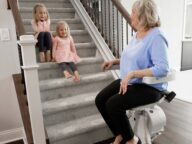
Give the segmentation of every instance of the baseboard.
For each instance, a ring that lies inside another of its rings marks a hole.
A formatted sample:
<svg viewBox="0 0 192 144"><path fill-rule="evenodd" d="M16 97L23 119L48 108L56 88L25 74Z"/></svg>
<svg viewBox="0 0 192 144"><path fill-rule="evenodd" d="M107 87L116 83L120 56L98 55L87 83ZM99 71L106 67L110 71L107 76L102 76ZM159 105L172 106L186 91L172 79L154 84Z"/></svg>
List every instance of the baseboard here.
<svg viewBox="0 0 192 144"><path fill-rule="evenodd" d="M14 141L21 140L22 138L24 142L26 138L25 135L25 133L23 128L16 128L18 129L13 129L0 132L0 144L3 144L8 143Z"/></svg>

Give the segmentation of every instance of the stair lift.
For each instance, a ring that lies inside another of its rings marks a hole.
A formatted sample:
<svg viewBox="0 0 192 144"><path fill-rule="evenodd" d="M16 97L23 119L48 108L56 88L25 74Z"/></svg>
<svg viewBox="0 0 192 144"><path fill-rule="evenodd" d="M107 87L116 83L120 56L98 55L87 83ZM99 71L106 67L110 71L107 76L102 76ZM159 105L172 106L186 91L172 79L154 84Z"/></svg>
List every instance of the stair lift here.
<svg viewBox="0 0 192 144"><path fill-rule="evenodd" d="M152 141L164 131L164 128L166 124L166 116L163 110L158 104L162 103L164 101L168 101L166 102L170 103L176 95L175 92L171 91L172 92L167 91L163 91L162 94L162 98L158 101L154 103L142 106L137 107L127 111L127 115L129 119L135 134L136 135L141 139L142 143L143 144L152 144ZM167 76L159 78L153 77L144 77L142 81L147 84L154 84L171 81L175 79L176 71L171 69L167 75ZM119 67L119 65L115 65L110 69L113 70L117 70Z"/></svg>

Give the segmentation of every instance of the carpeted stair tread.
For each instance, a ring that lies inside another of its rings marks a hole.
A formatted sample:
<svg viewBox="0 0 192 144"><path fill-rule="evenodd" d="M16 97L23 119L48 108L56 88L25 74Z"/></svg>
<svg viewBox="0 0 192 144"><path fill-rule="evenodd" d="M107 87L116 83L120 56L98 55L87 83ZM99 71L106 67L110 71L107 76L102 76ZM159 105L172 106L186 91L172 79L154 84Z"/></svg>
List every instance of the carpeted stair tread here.
<svg viewBox="0 0 192 144"><path fill-rule="evenodd" d="M65 98L57 99L49 101L43 102L42 106L43 108L43 114L45 115L53 113L60 111L64 111L66 110L78 108L89 105L94 104L95 96L96 96L98 92L94 92L90 93L87 93L79 95L67 97Z"/></svg>
<svg viewBox="0 0 192 144"><path fill-rule="evenodd" d="M82 75L81 77L81 81L76 83L71 79L61 78L54 79L48 80L43 80L39 82L40 88L40 90L52 89L54 88L67 86L71 86L83 84L93 82L91 83L98 81L100 81L108 79L112 79L113 77L111 73L112 72L99 72L101 73L92 74Z"/></svg>
<svg viewBox="0 0 192 144"><path fill-rule="evenodd" d="M92 57L88 57L86 58L82 58L82 61L81 62L77 64L77 68L79 65L89 64L92 64L104 61L100 58ZM38 69L40 70L44 69L57 68L58 66L59 65L55 62L49 62L45 63L38 63L39 67Z"/></svg>
<svg viewBox="0 0 192 144"><path fill-rule="evenodd" d="M48 135L51 140L51 141L55 141L61 139L65 139L79 134L86 133L93 130L98 129L105 126L105 122L104 121L101 117L100 114L96 114L94 115L88 116L83 118L67 122L68 123L62 123L52 126L47 127Z"/></svg>

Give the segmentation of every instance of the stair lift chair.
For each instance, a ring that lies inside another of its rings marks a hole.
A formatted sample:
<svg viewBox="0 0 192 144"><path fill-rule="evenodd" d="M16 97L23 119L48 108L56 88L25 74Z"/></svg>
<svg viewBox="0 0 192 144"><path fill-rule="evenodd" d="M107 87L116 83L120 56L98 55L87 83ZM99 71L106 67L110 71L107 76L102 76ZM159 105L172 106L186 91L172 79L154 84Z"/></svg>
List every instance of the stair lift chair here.
<svg viewBox="0 0 192 144"><path fill-rule="evenodd" d="M169 103L170 103L176 95L175 92L171 91L172 92L167 91L163 91L162 94L162 98L158 101L154 103L142 106L137 107L127 111L127 115L129 119L133 129L136 135L141 139L142 143L143 144L152 144L152 141L164 131L164 128L166 124L166 116L164 112L160 106L157 105L165 101ZM143 82L147 84L154 84L171 81L175 79L175 73L177 73L173 70L169 70L171 71L167 74L167 76L159 78L153 77L145 77L143 78ZM120 67L118 66L113 66L111 70L117 70L117 67Z"/></svg>

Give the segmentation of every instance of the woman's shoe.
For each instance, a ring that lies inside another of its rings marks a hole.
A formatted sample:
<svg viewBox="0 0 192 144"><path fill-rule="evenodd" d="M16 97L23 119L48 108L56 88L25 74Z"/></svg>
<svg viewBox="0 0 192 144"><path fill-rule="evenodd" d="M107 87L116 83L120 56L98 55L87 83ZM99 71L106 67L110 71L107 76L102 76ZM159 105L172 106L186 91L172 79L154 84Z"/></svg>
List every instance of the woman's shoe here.
<svg viewBox="0 0 192 144"><path fill-rule="evenodd" d="M142 144L142 143L139 137L138 136L138 140L137 144ZM126 144L126 141L124 139L119 143L122 144Z"/></svg>
<svg viewBox="0 0 192 144"><path fill-rule="evenodd" d="M125 144L127 142L123 139L120 143L121 144Z"/></svg>

